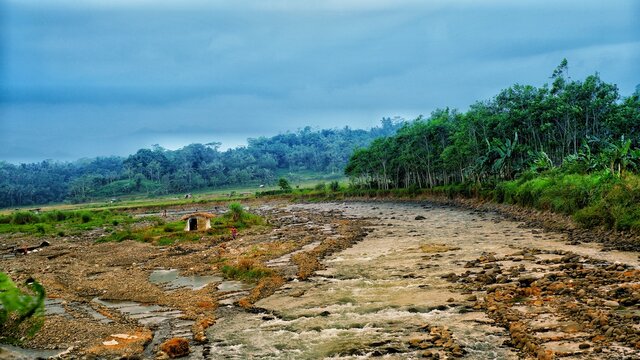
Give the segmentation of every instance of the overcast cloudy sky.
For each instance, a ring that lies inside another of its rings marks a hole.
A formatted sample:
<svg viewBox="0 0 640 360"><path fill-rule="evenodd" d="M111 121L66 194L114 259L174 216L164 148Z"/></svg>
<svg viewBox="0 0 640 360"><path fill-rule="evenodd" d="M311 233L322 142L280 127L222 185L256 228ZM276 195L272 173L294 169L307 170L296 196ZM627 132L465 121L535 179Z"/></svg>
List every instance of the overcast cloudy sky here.
<svg viewBox="0 0 640 360"><path fill-rule="evenodd" d="M542 85L563 58L568 58L571 77L580 78L598 71L606 82L617 83L623 96L629 96L640 81L640 1L628 0L595 1L527 0L482 1L338 0L321 1L283 0L279 1L129 0L0 0L0 160L14 162L50 159L68 160L112 154L125 155L156 143L172 149L194 142L221 141L225 147L240 145L248 137L271 135L309 125L315 128L353 127L366 128L376 125L382 117L402 116L409 119L447 105L464 110L476 100L487 99L514 83Z"/></svg>

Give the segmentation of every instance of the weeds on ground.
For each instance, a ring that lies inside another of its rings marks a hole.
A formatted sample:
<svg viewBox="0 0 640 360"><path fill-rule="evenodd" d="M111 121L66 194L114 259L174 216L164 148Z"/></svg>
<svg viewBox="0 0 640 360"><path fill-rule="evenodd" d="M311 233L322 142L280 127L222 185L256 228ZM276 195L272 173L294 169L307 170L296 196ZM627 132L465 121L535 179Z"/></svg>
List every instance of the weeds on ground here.
<svg viewBox="0 0 640 360"><path fill-rule="evenodd" d="M90 211L64 211L56 210L47 212L38 213L30 211L18 211L5 215L0 215L0 233L22 233L43 236L63 236L97 228L108 228L124 224L132 224L137 220L127 214L108 210Z"/></svg>

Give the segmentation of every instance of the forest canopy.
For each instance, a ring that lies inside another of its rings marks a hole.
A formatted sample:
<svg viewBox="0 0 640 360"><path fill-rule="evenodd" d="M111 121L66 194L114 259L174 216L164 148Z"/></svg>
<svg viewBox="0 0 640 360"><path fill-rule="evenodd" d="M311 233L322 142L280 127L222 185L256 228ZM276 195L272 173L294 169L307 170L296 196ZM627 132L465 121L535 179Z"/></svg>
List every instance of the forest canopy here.
<svg viewBox="0 0 640 360"><path fill-rule="evenodd" d="M510 180L526 172L539 172L560 167L565 171L580 173L602 171L620 176L624 171L640 171L640 89L627 98L621 98L617 86L603 81L597 72L581 80L572 80L569 75L566 58L551 74L551 83L538 87L517 84L505 89L488 101L477 101L465 113L445 108L434 111L429 118L421 117L402 126L394 136L376 139L369 147L357 150L350 159L345 171L355 187L387 190L399 188L426 188L457 183L493 183L503 180Z"/></svg>
<svg viewBox="0 0 640 360"><path fill-rule="evenodd" d="M103 157L67 162L44 161L37 163L15 165L0 161L0 207L10 207L67 201L81 202L99 198L106 198L138 193L157 195L186 192L201 189L232 185L257 184L276 184L279 172L286 171L290 172L307 171L342 174L344 167L354 149L366 146L375 138L392 135L402 124L398 119L383 118L380 125L369 130L352 129L348 127L337 129L313 130L309 127L294 132L268 137L250 138L247 146L220 151L220 143L192 144L174 151L165 149L156 145L149 149L141 149L126 158L116 157Z"/></svg>

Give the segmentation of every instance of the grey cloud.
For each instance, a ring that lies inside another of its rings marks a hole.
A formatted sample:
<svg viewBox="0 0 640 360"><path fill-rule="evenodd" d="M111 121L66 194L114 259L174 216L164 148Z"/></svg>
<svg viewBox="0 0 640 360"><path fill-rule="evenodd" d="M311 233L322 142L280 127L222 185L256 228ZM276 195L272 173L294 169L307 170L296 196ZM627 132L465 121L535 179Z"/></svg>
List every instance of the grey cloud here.
<svg viewBox="0 0 640 360"><path fill-rule="evenodd" d="M630 94L640 80L640 29L637 24L640 2L474 1L336 1L316 2L284 1L198 1L89 0L81 2L56 0L5 0L0 28L0 140L4 145L0 159L20 159L33 148L33 160L54 152L42 143L57 148L61 159L114 153L124 155L140 147L164 141L175 145L207 138L234 144L249 136L269 135L310 125L320 127L373 126L384 116L428 114L437 107L451 106L464 109L474 101L488 98L513 83L543 84L563 57L568 58L571 73L576 79L599 70L605 81L617 83L623 94ZM42 129L35 134L24 128Z"/></svg>

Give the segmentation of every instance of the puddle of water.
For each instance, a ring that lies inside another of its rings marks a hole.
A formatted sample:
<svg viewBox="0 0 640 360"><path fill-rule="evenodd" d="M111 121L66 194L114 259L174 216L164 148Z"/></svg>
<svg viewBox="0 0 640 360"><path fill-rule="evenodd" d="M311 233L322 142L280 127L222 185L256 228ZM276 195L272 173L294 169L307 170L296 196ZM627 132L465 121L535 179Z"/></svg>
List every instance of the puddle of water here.
<svg viewBox="0 0 640 360"><path fill-rule="evenodd" d="M45 299L44 303L45 309L45 316L55 315L68 316L62 304L64 300L56 299Z"/></svg>
<svg viewBox="0 0 640 360"><path fill-rule="evenodd" d="M63 316L67 318L73 318L65 309L65 305L70 307L76 310L84 313L88 315L94 319L100 322L105 324L112 323L113 321L95 310L88 304L84 304L77 302L65 302L60 299L45 299L44 303L45 307L45 316Z"/></svg>
<svg viewBox="0 0 640 360"><path fill-rule="evenodd" d="M149 277L149 282L156 284L162 284L167 289L171 290L186 287L194 290L198 290L203 288L209 284L219 282L223 280L223 278L218 276L199 276L201 275L183 276L179 276L179 270L175 269L170 269L166 270L162 269L152 271Z"/></svg>
<svg viewBox="0 0 640 360"><path fill-rule="evenodd" d="M54 358L63 353L67 350L46 350L26 349L14 346L4 344L0 344L0 359L23 360L44 359Z"/></svg>
<svg viewBox="0 0 640 360"><path fill-rule="evenodd" d="M174 310L155 305L144 305L139 303L127 301L121 302L115 302L102 300L95 298L93 301L110 309L116 310L132 319L136 319L141 325L148 326L157 326L164 322L176 319L182 316L182 312L178 310Z"/></svg>
<svg viewBox="0 0 640 360"><path fill-rule="evenodd" d="M219 291L227 292L234 291L241 291L248 290L252 288L252 285L244 283L240 281L223 281L217 287Z"/></svg>

